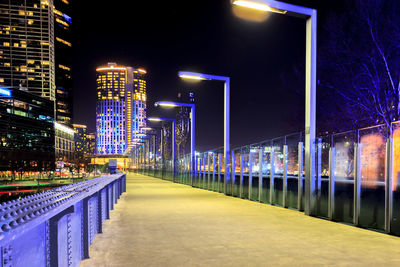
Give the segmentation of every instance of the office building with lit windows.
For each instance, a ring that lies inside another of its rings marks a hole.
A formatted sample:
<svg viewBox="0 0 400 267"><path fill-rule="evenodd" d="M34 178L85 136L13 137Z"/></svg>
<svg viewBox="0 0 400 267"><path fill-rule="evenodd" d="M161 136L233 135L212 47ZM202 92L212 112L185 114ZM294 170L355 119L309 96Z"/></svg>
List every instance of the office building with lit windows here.
<svg viewBox="0 0 400 267"><path fill-rule="evenodd" d="M54 170L55 154L54 140L55 136L54 125L54 106L52 101L20 90L0 88L0 173L9 171L13 172L26 171L38 172Z"/></svg>
<svg viewBox="0 0 400 267"><path fill-rule="evenodd" d="M87 145L87 136L86 132L87 126L85 125L77 124L73 124L73 128L75 132L75 158L77 157L84 158L88 156Z"/></svg>
<svg viewBox="0 0 400 267"><path fill-rule="evenodd" d="M55 84L56 106L56 121L67 125L71 126L72 122L73 104L72 77L72 20L70 16L72 11L71 8L71 0L54 0L54 29L55 71Z"/></svg>
<svg viewBox="0 0 400 267"><path fill-rule="evenodd" d="M135 69L131 67L120 66L115 63L108 63L108 65L97 68L97 90L96 125L96 151L98 155L117 155L128 154L137 142L141 139L144 132L141 128L145 127L146 109L146 81L145 79L146 71L142 69Z"/></svg>
<svg viewBox="0 0 400 267"><path fill-rule="evenodd" d="M39 0L21 1L6 0L0 2L0 87L18 89L55 101L55 96L54 54L54 16L52 4L48 1Z"/></svg>
<svg viewBox="0 0 400 267"><path fill-rule="evenodd" d="M71 0L5 0L0 2L0 87L18 89L55 101L55 120L68 125L72 124L72 85L71 68L72 64L71 25Z"/></svg>

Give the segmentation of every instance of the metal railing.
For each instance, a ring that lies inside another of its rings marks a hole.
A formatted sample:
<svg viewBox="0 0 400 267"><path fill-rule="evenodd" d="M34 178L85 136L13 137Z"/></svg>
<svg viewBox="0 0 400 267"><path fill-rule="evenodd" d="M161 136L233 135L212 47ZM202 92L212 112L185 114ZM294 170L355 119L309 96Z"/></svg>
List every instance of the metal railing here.
<svg viewBox="0 0 400 267"><path fill-rule="evenodd" d="M105 220L110 218L109 214L120 195L126 191L126 174L120 174L100 177L85 181L56 188L20 199L0 203L0 232L1 266L5 267L16 266L79 266L81 260L89 257L89 248L96 234L102 232L102 226Z"/></svg>

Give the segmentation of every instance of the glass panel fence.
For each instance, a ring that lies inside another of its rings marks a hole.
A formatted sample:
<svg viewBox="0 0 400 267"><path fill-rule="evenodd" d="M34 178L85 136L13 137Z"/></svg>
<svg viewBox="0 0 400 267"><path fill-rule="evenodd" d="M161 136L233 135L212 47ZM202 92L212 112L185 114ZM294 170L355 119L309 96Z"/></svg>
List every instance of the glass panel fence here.
<svg viewBox="0 0 400 267"><path fill-rule="evenodd" d="M299 143L301 140L301 133L286 136L287 154L287 197L286 195L287 201L287 207L295 209L299 208L298 207L298 192L299 182L298 184L299 176L298 156L299 148Z"/></svg>
<svg viewBox="0 0 400 267"><path fill-rule="evenodd" d="M249 179L250 184L249 189L249 196L250 200L257 201L259 201L258 192L259 194L259 170L260 164L259 166L260 158L260 145L258 144L256 145L252 145L250 149L250 152L249 157L250 155L249 164L250 168L249 173L249 177L252 179Z"/></svg>
<svg viewBox="0 0 400 267"><path fill-rule="evenodd" d="M400 235L400 122L396 122L392 124L393 138L393 167L392 188L393 192L392 193L393 198L393 202L391 226L391 231L393 234Z"/></svg>
<svg viewBox="0 0 400 267"><path fill-rule="evenodd" d="M354 131L332 135L332 144L335 150L334 157L334 168L333 172L335 179L335 194L334 198L335 202L334 207L334 220L351 223L353 222L354 200L354 146L357 141L357 137Z"/></svg>
<svg viewBox="0 0 400 267"><path fill-rule="evenodd" d="M262 178L261 192L260 201L264 203L270 203L270 197L271 165L271 142L269 141L261 143L262 163L261 171L263 179Z"/></svg>
<svg viewBox="0 0 400 267"><path fill-rule="evenodd" d="M285 137L281 137L283 138L272 139L272 144L274 152L274 159L272 160L273 164L272 168L272 172L274 176L273 191L273 195L272 204L275 204L281 206L283 205L283 192L284 158L284 153Z"/></svg>
<svg viewBox="0 0 400 267"><path fill-rule="evenodd" d="M235 176L233 187L233 196L238 197L240 196L240 192L241 176L241 151L240 149L236 149L235 151L234 149L234 165L235 167L233 171L234 171L234 178Z"/></svg>
<svg viewBox="0 0 400 267"><path fill-rule="evenodd" d="M377 126L359 130L359 141L361 148L360 154L361 159L360 163L361 173L360 215L359 220L359 225L363 227L369 228L384 229L385 199L385 170L386 136L387 130L385 126Z"/></svg>
<svg viewBox="0 0 400 267"><path fill-rule="evenodd" d="M242 188L241 197L247 199L249 198L249 189L248 191L249 185L249 158L250 160L249 153L250 151L249 146L245 146L241 148L241 153L243 157L243 167L242 184Z"/></svg>
<svg viewBox="0 0 400 267"><path fill-rule="evenodd" d="M329 158L330 140L330 136L326 137L317 138L315 151L316 153L316 171L315 171L317 179L316 178L317 186L316 184L317 200L317 216L328 217L328 203L329 181Z"/></svg>

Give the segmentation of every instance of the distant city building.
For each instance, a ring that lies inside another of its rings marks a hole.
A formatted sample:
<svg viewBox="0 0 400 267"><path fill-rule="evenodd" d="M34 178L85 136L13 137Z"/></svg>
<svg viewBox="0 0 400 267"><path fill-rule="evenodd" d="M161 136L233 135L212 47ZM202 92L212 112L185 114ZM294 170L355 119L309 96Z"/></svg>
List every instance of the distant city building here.
<svg viewBox="0 0 400 267"><path fill-rule="evenodd" d="M71 7L71 0L54 0L54 22L55 68L56 110L56 121L64 124L71 125L72 121L73 105L72 76L72 20L70 16L72 12Z"/></svg>
<svg viewBox="0 0 400 267"><path fill-rule="evenodd" d="M86 135L87 141L87 147L86 149L88 157L91 157L96 154L96 133L89 133Z"/></svg>
<svg viewBox="0 0 400 267"><path fill-rule="evenodd" d="M0 171L49 171L54 170L55 155L54 144L54 108L53 101L19 90L0 88Z"/></svg>
<svg viewBox="0 0 400 267"><path fill-rule="evenodd" d="M51 100L55 100L54 50L54 15L51 2L39 0L21 1L10 1L0 1L0 87L18 89L26 91Z"/></svg>
<svg viewBox="0 0 400 267"><path fill-rule="evenodd" d="M96 120L96 154L103 155L120 155L129 153L135 144L143 138L144 130L142 129L146 124L146 82L145 77L146 71L142 69L135 69L131 67L120 66L115 63L108 63L108 65L96 69L97 73L97 97Z"/></svg>
<svg viewBox="0 0 400 267"><path fill-rule="evenodd" d="M75 130L65 125L56 122L54 123L55 135L55 144L56 152L55 150L57 164L70 163L72 163L74 159L75 145Z"/></svg>
<svg viewBox="0 0 400 267"><path fill-rule="evenodd" d="M72 109L71 50L71 22L70 11L71 0L43 0L13 1L0 1L0 87L7 88L19 89L54 101L56 121L67 124L71 124L72 114Z"/></svg>
<svg viewBox="0 0 400 267"><path fill-rule="evenodd" d="M75 157L80 157L82 158L87 157L88 152L87 149L87 144L86 125L77 124L73 124L73 128L75 132Z"/></svg>

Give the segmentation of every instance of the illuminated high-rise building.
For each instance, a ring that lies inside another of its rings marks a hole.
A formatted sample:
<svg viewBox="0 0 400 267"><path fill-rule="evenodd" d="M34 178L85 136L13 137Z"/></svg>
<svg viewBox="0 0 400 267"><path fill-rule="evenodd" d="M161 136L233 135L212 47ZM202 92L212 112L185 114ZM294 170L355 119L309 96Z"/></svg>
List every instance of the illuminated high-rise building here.
<svg viewBox="0 0 400 267"><path fill-rule="evenodd" d="M144 131L141 129L145 126L146 108L146 82L145 77L146 71L142 69L135 69L131 67L120 66L115 63L108 63L108 65L96 69L97 73L97 90L96 125L96 153L102 155L128 154L136 142L143 137Z"/></svg>
<svg viewBox="0 0 400 267"><path fill-rule="evenodd" d="M52 1L37 0L19 1L6 0L0 2L0 87L10 88L18 90L22 90L54 101L55 99L54 31L54 17Z"/></svg>
<svg viewBox="0 0 400 267"><path fill-rule="evenodd" d="M55 109L55 120L68 125L72 124L72 82L71 71L72 65L71 22L71 0L24 0L20 1L6 0L0 2L0 87L19 89L54 101Z"/></svg>

